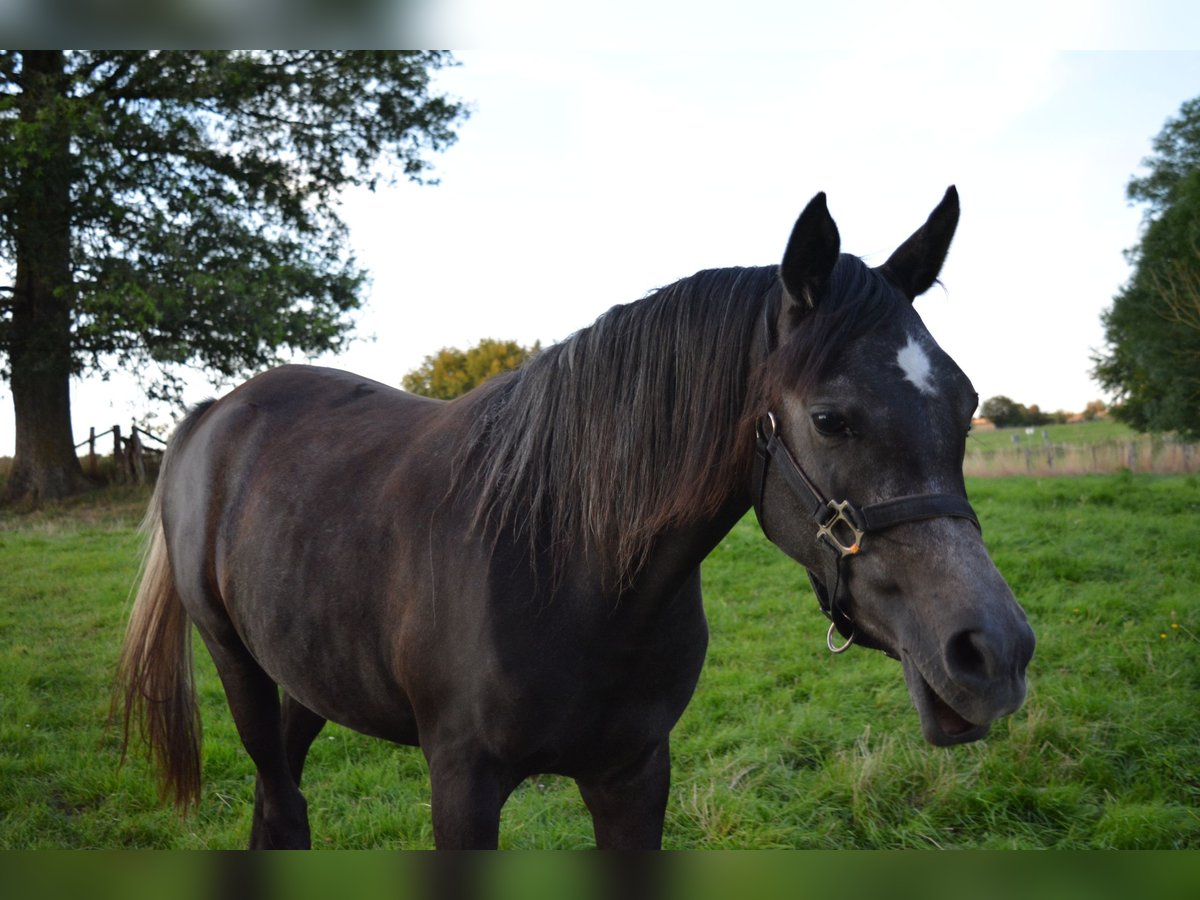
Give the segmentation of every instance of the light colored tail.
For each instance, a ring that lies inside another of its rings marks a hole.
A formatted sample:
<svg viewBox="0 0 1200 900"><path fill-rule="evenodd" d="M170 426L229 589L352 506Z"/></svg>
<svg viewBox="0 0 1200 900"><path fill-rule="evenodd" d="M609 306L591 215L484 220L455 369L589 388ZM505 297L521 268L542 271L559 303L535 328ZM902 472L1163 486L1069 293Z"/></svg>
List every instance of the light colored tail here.
<svg viewBox="0 0 1200 900"><path fill-rule="evenodd" d="M193 679L191 624L176 589L168 557L161 515L161 493L165 478L165 464L142 526L146 539L140 582L128 624L118 670L115 704L122 706L123 726L122 760L128 750L133 720L160 771L160 795L183 809L199 801L201 777L200 754L201 727Z"/></svg>

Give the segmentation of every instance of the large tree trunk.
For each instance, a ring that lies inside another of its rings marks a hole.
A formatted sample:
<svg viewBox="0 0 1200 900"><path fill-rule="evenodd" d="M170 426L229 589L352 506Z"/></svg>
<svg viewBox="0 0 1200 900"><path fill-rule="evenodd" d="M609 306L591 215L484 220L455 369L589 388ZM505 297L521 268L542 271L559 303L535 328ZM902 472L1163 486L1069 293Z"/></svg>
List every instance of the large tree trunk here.
<svg viewBox="0 0 1200 900"><path fill-rule="evenodd" d="M75 451L70 414L69 383L72 367L72 298L70 190L72 168L64 54L60 51L28 51L22 54L22 90L18 102L28 142L18 177L15 223L16 276L8 348L16 430L15 454L6 491L8 501L40 502L80 491L88 486Z"/></svg>

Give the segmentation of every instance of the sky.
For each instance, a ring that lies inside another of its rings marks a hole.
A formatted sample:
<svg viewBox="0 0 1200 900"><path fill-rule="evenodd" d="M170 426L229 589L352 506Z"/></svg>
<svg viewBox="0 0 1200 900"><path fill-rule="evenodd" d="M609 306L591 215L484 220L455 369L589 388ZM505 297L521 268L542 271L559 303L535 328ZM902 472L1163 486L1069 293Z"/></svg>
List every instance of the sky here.
<svg viewBox="0 0 1200 900"><path fill-rule="evenodd" d="M1125 187L1167 119L1200 91L1200 13L1171 3L1014 3L1002 23L964 2L953 24L921 31L919 43L898 39L914 26L882 17L857 41L861 20L832 10L805 21L802 4L782 6L784 20L750 19L771 4L751 2L704 42L682 26L668 43L648 39L666 20L643 32L583 28L576 41L545 42L537 29L505 34L521 16L501 21L473 0L458 0L445 28L463 36L457 67L439 74L437 85L472 108L455 146L433 158L438 185L397 184L347 193L341 201L353 253L372 278L349 351L317 360L393 385L442 346L466 347L485 337L550 344L589 324L603 311L705 268L778 263L795 217L815 192L825 191L846 251L878 265L922 222L951 183L960 193L963 216L940 281L916 306L933 335L969 376L983 399L1002 394L1046 410L1078 410L1104 394L1091 378L1092 356L1104 346L1101 314L1130 273L1122 252L1138 240L1142 211L1126 202ZM142 401L130 372L72 381L75 440L119 422L167 426L179 412ZM13 450L12 396L0 382L0 456ZM189 403L224 392L196 372L185 395ZM562 8L528 0L511 5L533 16ZM788 48L787 30L805 37Z"/></svg>

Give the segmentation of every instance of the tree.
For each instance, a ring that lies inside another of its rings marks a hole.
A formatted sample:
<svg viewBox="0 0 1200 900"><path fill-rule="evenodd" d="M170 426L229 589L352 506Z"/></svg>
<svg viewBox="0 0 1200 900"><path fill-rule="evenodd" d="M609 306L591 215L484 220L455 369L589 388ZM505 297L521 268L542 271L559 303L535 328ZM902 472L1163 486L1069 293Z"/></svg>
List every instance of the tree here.
<svg viewBox="0 0 1200 900"><path fill-rule="evenodd" d="M1022 425L1027 426L1038 426L1053 423L1065 423L1068 417L1067 413L1061 410L1053 413L1044 413L1036 403L1027 407L1002 395L987 399L980 408L980 414L989 419L999 428Z"/></svg>
<svg viewBox="0 0 1200 900"><path fill-rule="evenodd" d="M994 423L996 427L1000 428L1023 424L1028 413L1024 406L1003 395L999 395L984 401L980 408L980 414Z"/></svg>
<svg viewBox="0 0 1200 900"><path fill-rule="evenodd" d="M430 74L453 60L438 52L0 51L0 250L13 283L0 293L0 374L10 380L16 416L16 451L8 484L8 499L60 497L84 486L70 424L69 377L119 367L143 373L151 397L178 398L182 366L200 366L226 379L275 363L286 353L314 354L343 346L365 277L345 250L346 228L336 213L338 192L350 185L375 186L394 162L407 178L420 182L428 169L427 154L452 144L463 107L431 92Z"/></svg>
<svg viewBox="0 0 1200 900"><path fill-rule="evenodd" d="M1148 203L1140 242L1126 254L1135 271L1102 316L1108 351L1095 357L1094 377L1118 400L1111 413L1141 431L1176 431L1188 438L1200 437L1200 193L1200 97L1183 104L1178 118L1170 120L1152 144L1157 155L1142 161L1149 173L1131 179L1126 192L1130 200Z"/></svg>
<svg viewBox="0 0 1200 900"><path fill-rule="evenodd" d="M1143 160L1141 164L1147 171L1145 175L1131 177L1126 189L1127 198L1132 202L1148 203L1147 218L1151 219L1163 213L1175 204L1183 182L1200 168L1200 96L1184 102L1177 117L1169 120L1152 142L1153 155Z"/></svg>
<svg viewBox="0 0 1200 900"><path fill-rule="evenodd" d="M434 355L426 356L421 366L405 375L402 380L403 389L423 396L446 400L455 398L471 390L497 374L517 368L542 349L539 341L527 348L513 341L503 341L485 338L473 347L465 351L454 348L444 348Z"/></svg>

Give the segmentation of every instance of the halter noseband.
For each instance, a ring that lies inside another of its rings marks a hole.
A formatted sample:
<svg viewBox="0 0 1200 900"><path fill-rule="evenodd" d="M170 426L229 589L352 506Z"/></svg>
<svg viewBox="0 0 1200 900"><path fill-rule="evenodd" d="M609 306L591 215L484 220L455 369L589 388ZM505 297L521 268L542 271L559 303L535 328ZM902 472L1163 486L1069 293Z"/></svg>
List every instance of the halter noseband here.
<svg viewBox="0 0 1200 900"><path fill-rule="evenodd" d="M764 505L767 473L773 462L793 493L815 523L817 539L837 555L835 588L831 598L812 570L807 570L823 613L831 620L826 644L833 653L843 653L855 640L857 633L853 622L838 605L838 591L843 580L843 566L862 551L865 536L905 523L940 517L966 518L981 530L975 511L964 497L941 493L902 496L862 507L850 500L833 501L824 495L784 445L779 434L775 415L768 411L756 424L757 437L753 479L753 504L758 521L764 533L771 539L765 524ZM837 647L832 640L835 627L847 640Z"/></svg>

